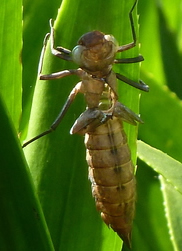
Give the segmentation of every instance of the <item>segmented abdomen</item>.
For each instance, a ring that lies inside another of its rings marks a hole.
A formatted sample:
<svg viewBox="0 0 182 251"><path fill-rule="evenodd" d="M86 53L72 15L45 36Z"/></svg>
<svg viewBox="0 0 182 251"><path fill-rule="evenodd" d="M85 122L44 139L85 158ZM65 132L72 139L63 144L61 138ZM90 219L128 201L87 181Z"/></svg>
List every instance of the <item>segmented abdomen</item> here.
<svg viewBox="0 0 182 251"><path fill-rule="evenodd" d="M92 185L92 193L95 198L97 209L101 212L101 216L105 223L109 226L131 247L131 233L133 217L134 217L136 193L134 171L134 167L131 161L130 149L128 147L126 135L123 129L122 121L114 116L104 124L98 127L93 131L85 134L85 143L87 150L87 157L86 157L89 167L89 175Z"/></svg>

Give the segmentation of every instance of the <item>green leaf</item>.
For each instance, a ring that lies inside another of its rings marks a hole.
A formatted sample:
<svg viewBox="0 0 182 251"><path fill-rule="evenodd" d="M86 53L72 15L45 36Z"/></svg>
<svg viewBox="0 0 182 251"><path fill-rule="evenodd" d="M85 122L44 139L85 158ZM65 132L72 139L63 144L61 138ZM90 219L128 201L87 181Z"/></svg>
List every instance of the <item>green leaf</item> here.
<svg viewBox="0 0 182 251"><path fill-rule="evenodd" d="M160 179L162 186L163 194L164 198L166 215L168 222L169 229L173 246L175 251L181 250L182 248L182 239L181 234L179 230L180 229L182 228L181 211L182 196L181 192L178 191L176 187L175 187L162 176L161 175Z"/></svg>
<svg viewBox="0 0 182 251"><path fill-rule="evenodd" d="M153 250L173 250L169 234L169 230L167 226L167 221L164 212L163 199L162 194L160 188L160 183L156 173L142 161L138 160L137 167L136 179L137 183L137 192L136 211L136 215L134 220L133 235L133 246L135 251L144 250L148 251Z"/></svg>
<svg viewBox="0 0 182 251"><path fill-rule="evenodd" d="M161 175L160 179L162 187L162 191L164 198L164 204L166 212L166 216L168 221L169 230L172 237L171 239L174 246L174 250L181 250L181 236L178 230L182 228L181 214L182 192L181 178L182 180L182 164L165 154L160 151L149 146L143 142L139 141L138 144L138 156L150 166L157 172Z"/></svg>
<svg viewBox="0 0 182 251"><path fill-rule="evenodd" d="M22 1L2 0L0 11L0 28L1 32L0 43L1 74L0 91L2 97L8 110L8 118L13 121L16 131L20 127L22 141L26 137L37 74L38 62L44 36L49 30L48 20L51 18L56 19L56 44L72 49L80 35L93 29L98 29L114 35L121 44L130 43L132 39L128 16L133 1L68 1L64 1L59 13L61 20L55 18L61 2L54 0L45 2L44 0L35 1L23 0L23 21L22 17ZM85 159L83 140L78 136L69 136L68 132L75 120L85 108L83 101L79 96L57 131L45 140L42 139L37 147L31 147L32 152L31 161L33 168L36 188L43 203L51 233L55 245L65 250L72 245L79 250L83 250L89 247L93 250L120 250L121 243L116 234L101 222L100 215L96 210L91 194L90 184L87 180L87 165ZM161 1L151 1L139 0L141 53L145 59L142 65L142 78L150 87L150 93L142 94L140 115L146 124L140 126L139 138L182 162L181 147L181 100L175 96L181 97L181 37L182 33L181 24L181 0L176 0L174 4L171 0ZM160 188L160 184L155 173L141 161L139 161L137 174L138 194L133 233L133 250L172 250L162 203L163 201ZM61 108L69 92L79 79L71 77L63 81L39 82L40 87L46 85L51 87L46 91L39 89L38 98L41 93L46 96L40 98L41 105L34 108L37 116L30 127L28 138L36 135L49 127ZM12 199L12 207L20 211L4 207L5 196L1 198L1 213L2 239L1 247L9 242L9 238L14 240L14 247L20 247L21 243L29 243L28 235L32 236L39 231L31 227L27 235L20 238L10 231L15 226L14 222L18 222L17 226L28 227L31 222L25 221L26 226L20 220L18 212L23 212L23 219L32 219L28 210L21 199L28 194L20 195L20 206L14 202L14 195L17 191L15 187L23 182L26 175L20 175L20 181L18 185L11 175L7 175L4 165L2 171L9 177L7 182L1 177L1 185L5 184L7 197ZM181 195L171 184L161 178L164 189L163 193L167 207L168 217L174 248L180 250L180 242L181 238L179 229L181 216L179 209L181 201ZM12 134L7 125L0 125L4 129L0 131L1 138L1 158L9 160L10 152L16 153L10 166L13 167L14 161L20 153L11 139ZM119 95L122 103L138 113L138 91L121 83L119 83ZM43 68L46 73L74 67L74 65L61 63L59 59L47 56L46 63L51 64ZM138 80L138 64L122 66L122 73L131 79ZM137 128L130 126L126 126L126 130L129 137L133 160L135 160L135 149ZM123 53L123 57L138 56L138 48ZM22 22L23 24L23 53L22 57L23 69L23 85L21 79ZM21 97L23 101L22 116L20 122L21 106ZM11 219L12 226L7 224L7 218ZM43 184L51 184L46 191ZM4 112L1 111L1 120L4 121ZM4 150L4 143L8 143L7 151ZM10 190L9 181L11 181L14 189ZM165 85L169 86L176 94L170 91ZM33 124L37 125L37 129L33 131ZM34 193L31 182L29 189ZM7 236L5 229L10 226ZM40 164L45 164L45 170ZM114 67L117 72L120 68ZM134 13L136 29L136 17ZM47 231L46 226L43 232ZM10 174L15 173L10 170ZM3 216L6 220L4 224Z"/></svg>
<svg viewBox="0 0 182 251"><path fill-rule="evenodd" d="M182 104L178 97L173 93L165 86L160 86L153 78L149 77L145 74L142 74L143 79L146 83L150 83L150 93L142 95L141 102L141 110L142 118L145 123L139 127L139 135L140 139L157 148L160 149L176 159L182 161L181 151L182 143L181 138L178 136L181 134L182 122L182 118L180 115L182 112Z"/></svg>
<svg viewBox="0 0 182 251"><path fill-rule="evenodd" d="M140 24L140 31L141 51L145 59L142 65L142 80L150 86L150 93L142 95L140 112L142 118L145 123L139 127L139 138L156 148L161 150L177 160L182 162L181 151L182 146L181 135L182 120L180 115L182 111L182 105L181 100L177 97L181 97L181 91L180 87L181 79L181 22L180 18L181 14L181 1L177 0L174 5L170 0L166 0L165 3L161 1L143 1L139 1ZM146 234L144 238L146 239L150 236L151 241L148 239L146 245L152 250L180 250L180 235L178 232L181 224L179 219L181 218L179 206L181 202L179 191L174 188L175 184L168 183L164 178L160 178L163 188L162 193L165 200L165 207L168 214L168 222L163 221L165 212L161 213L162 200L160 198L160 185L154 190L153 190L156 173L151 173L151 170L146 166L144 162L138 161L137 181L139 189L138 196L138 201L141 197L141 205L138 205L136 219L137 223L142 222L138 220L144 217L147 223L140 224L141 228L139 233L146 233L143 229L148 229ZM163 166L171 177L175 177L176 173L172 164L168 171L170 159L166 159L167 164ZM169 228L173 239L173 247L170 246L170 241L169 237L166 233L167 224L173 226ZM139 235L137 239L137 245L142 239ZM179 227L175 225L179 221ZM172 202L173 197L176 203Z"/></svg>
<svg viewBox="0 0 182 251"><path fill-rule="evenodd" d="M163 65L164 71L169 88L173 91L176 92L179 97L182 98L182 92L181 87L179 84L182 80L182 71L181 73L182 65L182 56L179 52L177 37L177 36L176 32L172 32L168 23L168 19L165 15L163 6L159 5L157 10L158 12L159 21L160 27L159 25L160 42L162 57L162 58L166 58L163 61ZM178 72L178 74L175 73Z"/></svg>
<svg viewBox="0 0 182 251"><path fill-rule="evenodd" d="M181 193L182 193L182 186L181 182L182 178L182 164L169 156L156 149L155 149L140 141L138 143L138 153L139 157L143 160L150 166L154 168L154 170L160 174L172 185Z"/></svg>
<svg viewBox="0 0 182 251"><path fill-rule="evenodd" d="M0 239L0 246L2 250L53 250L52 243L50 237L40 205L34 190L33 182L20 147L17 137L17 132L19 128L19 123L21 112L22 84L21 69L22 29L22 1L7 1L1 0L0 17L0 28L1 32L0 45L0 64L1 70L0 93L0 113L1 117L0 130L0 142L1 140L0 153L1 162L0 169L0 215L0 230L1 234Z"/></svg>
<svg viewBox="0 0 182 251"><path fill-rule="evenodd" d="M34 188L31 176L20 147L15 130L12 126L9 118L9 114L7 113L0 99L0 112L1 116L0 131L0 142L1 140L0 155L1 162L0 169L0 221L0 245L2 250L12 250L16 251L23 250L42 250L49 251L54 250L52 245L51 240L40 205L36 195L35 196Z"/></svg>
<svg viewBox="0 0 182 251"><path fill-rule="evenodd" d="M1 95L5 102L12 119L17 130L18 130L19 126L19 122L21 111L21 103L22 87L21 82L22 84L21 75L21 60L22 38L22 5L21 1L17 1L9 0L11 1L1 0L0 17L0 34L1 32L0 41L0 66L1 72L0 91Z"/></svg>

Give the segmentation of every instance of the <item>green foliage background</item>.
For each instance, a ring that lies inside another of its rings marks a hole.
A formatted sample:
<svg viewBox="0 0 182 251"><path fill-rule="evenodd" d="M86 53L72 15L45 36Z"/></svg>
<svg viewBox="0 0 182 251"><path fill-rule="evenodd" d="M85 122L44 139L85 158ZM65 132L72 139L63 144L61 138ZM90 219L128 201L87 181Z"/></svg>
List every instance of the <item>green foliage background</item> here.
<svg viewBox="0 0 182 251"><path fill-rule="evenodd" d="M102 223L91 196L90 184L87 178L87 167L83 139L79 136L70 136L69 131L74 121L85 108L83 98L79 96L70 109L57 131L39 140L26 148L24 152L30 168L28 168L17 137L17 133L22 141L30 138L47 129L54 120L72 88L78 80L74 77L46 82L42 81L36 81L38 63L44 37L49 30L48 20L52 17L55 21L56 37L57 44L70 49L74 47L78 38L87 31L94 29L99 29L106 33L113 34L122 45L132 41L128 14L134 1L118 0L103 1L64 0L61 7L61 2L57 0L47 1L30 1L2 0L0 10L0 66L1 72L0 93L1 97L0 108L1 119L0 128L0 138L1 142L0 153L1 158L0 171L0 209L1 213L0 222L0 245L3 250L91 250L108 251L121 250L122 243L115 233ZM181 215L182 191L180 183L182 174L181 164L182 160L181 150L182 106L181 100L182 94L182 68L181 51L182 47L181 38L182 29L181 10L182 4L180 0L151 1L139 0L138 8L140 28L139 32L140 52L145 59L141 66L141 79L150 86L150 93L142 93L140 103L140 113L145 123L139 126L139 133L138 138L147 143L138 142L138 153L137 186L138 196L136 206L136 216L134 220L132 250L182 250L180 233L182 228ZM119 88L121 101L133 110L138 113L139 91L120 83ZM48 49L45 56L44 72L49 73L69 68L75 68L75 65L54 58ZM126 125L126 130L132 151L132 157L135 162L137 128ZM139 75L138 64L122 66L121 72L135 81ZM123 53L122 57L130 57L138 55L138 47L133 50ZM137 27L136 11L134 15L135 25ZM123 245L123 251L128 249ZM22 43L23 41L23 50L21 55ZM117 66L117 72L121 68Z"/></svg>

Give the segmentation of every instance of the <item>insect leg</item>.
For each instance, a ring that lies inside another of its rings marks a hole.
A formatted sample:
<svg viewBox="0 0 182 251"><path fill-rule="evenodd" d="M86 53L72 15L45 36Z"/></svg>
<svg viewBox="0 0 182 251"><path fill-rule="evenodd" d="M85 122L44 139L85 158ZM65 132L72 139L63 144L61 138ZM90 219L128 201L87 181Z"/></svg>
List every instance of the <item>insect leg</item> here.
<svg viewBox="0 0 182 251"><path fill-rule="evenodd" d="M132 48L136 46L136 34L134 24L132 13L136 5L138 0L135 0L135 1L129 13L129 16L131 28L133 38L133 42L130 43L125 45L120 46L117 52L121 52Z"/></svg>
<svg viewBox="0 0 182 251"><path fill-rule="evenodd" d="M69 69L71 70L65 70L58 72L57 72L50 74L44 75L40 74L39 77L40 80L45 80L58 79L68 76L76 74L74 75L78 75L78 70L74 69Z"/></svg>
<svg viewBox="0 0 182 251"><path fill-rule="evenodd" d="M38 135L28 141L23 144L22 148L26 147L27 145L44 136L50 133L55 130L56 130L56 129L60 123L67 111L77 94L80 91L81 87L81 82L79 82L73 89L68 97L66 102L65 103L61 111L56 119L52 124L49 129Z"/></svg>
<svg viewBox="0 0 182 251"><path fill-rule="evenodd" d="M116 102L114 106L113 112L113 116L121 118L122 120L133 125L137 125L137 123L135 122L143 123L142 119L140 117L127 107L121 103L120 102Z"/></svg>
<svg viewBox="0 0 182 251"><path fill-rule="evenodd" d="M48 40L50 37L51 50L52 54L61 58L62 59L71 61L71 57L69 56L71 52L71 51L62 47L58 47L56 50L54 47L54 29L52 23L52 18L50 21L51 32L46 34L45 39L44 37L43 47L41 52L40 61L39 59L38 73L39 77L41 75L43 63L45 52Z"/></svg>
<svg viewBox="0 0 182 251"><path fill-rule="evenodd" d="M99 126L105 123L110 117L111 119L111 115L102 111L98 109L93 108L89 108L84 111L75 122L70 131L70 134L75 134L75 133L83 135L86 133L93 131Z"/></svg>
<svg viewBox="0 0 182 251"><path fill-rule="evenodd" d="M69 55L71 54L71 51L70 50L60 46L58 46L55 48L59 51Z"/></svg>
<svg viewBox="0 0 182 251"><path fill-rule="evenodd" d="M144 59L142 55L139 55L139 56L132 58L127 58L119 59L115 59L114 62L116 64L123 63L127 63L125 64L130 63L135 63L139 62L144 61Z"/></svg>
<svg viewBox="0 0 182 251"><path fill-rule="evenodd" d="M130 85L143 91L144 91L148 92L149 90L149 86L145 84L142 80L139 80L139 83L132 80L126 77L125 76L118 73L116 73L116 75L117 79L118 79Z"/></svg>
<svg viewBox="0 0 182 251"><path fill-rule="evenodd" d="M68 61L72 61L71 57L70 55L71 51L65 48L61 47L59 47L55 48L54 41L54 34L53 21L51 18L50 23L50 27L51 29L50 36L51 50L52 54L60 58Z"/></svg>
<svg viewBox="0 0 182 251"><path fill-rule="evenodd" d="M38 75L40 75L42 71L43 62L46 48L48 39L49 39L50 35L50 33L47 33L44 39L43 44L43 48L42 49L40 58L38 68Z"/></svg>

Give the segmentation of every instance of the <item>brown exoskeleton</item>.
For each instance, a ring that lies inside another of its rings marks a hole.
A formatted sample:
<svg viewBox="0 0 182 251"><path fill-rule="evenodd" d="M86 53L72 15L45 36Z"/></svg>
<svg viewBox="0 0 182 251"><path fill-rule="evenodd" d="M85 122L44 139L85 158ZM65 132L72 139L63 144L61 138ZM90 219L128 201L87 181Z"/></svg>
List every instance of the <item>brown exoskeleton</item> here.
<svg viewBox="0 0 182 251"><path fill-rule="evenodd" d="M39 65L40 79L45 80L61 78L74 74L80 77L81 81L74 87L60 113L57 118L48 130L28 141L22 146L24 147L39 138L51 132L56 129L71 104L78 93L83 93L85 97L87 108L75 122L70 132L85 135L85 143L87 151L86 157L89 168L89 175L92 185L92 193L95 199L97 209L101 212L101 216L105 223L115 231L130 248L131 246L131 232L135 209L136 191L135 185L134 168L131 158L130 150L127 143L127 139L124 131L122 120L134 125L138 122L142 122L139 116L137 115L118 101L117 86L117 79L121 80L135 87L144 91L148 91L149 87L141 81L137 83L118 73L114 73L112 69L112 64L133 63L143 61L143 57L139 56L134 58L115 59L116 53L124 51L133 48L136 44L136 37L133 20L132 12L136 5L136 0L129 14L133 38L133 42L120 46L112 35L106 35L99 31L94 31L84 34L78 41L78 45L71 51L62 47L55 48L54 43L54 32L52 20L50 22L51 32L46 36ZM62 59L75 62L80 67L77 69L66 70L42 76L41 72L46 44L50 36L51 50L52 54Z"/></svg>

